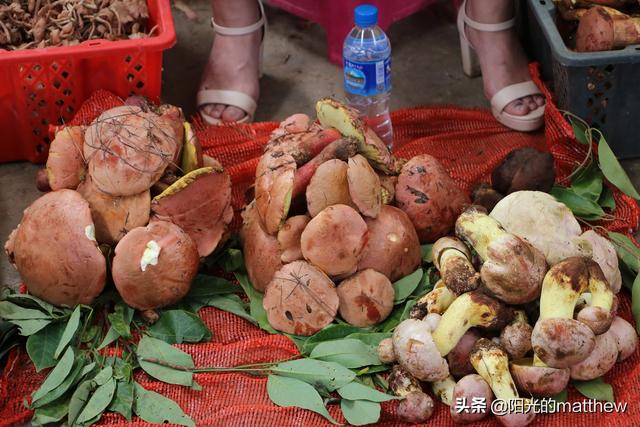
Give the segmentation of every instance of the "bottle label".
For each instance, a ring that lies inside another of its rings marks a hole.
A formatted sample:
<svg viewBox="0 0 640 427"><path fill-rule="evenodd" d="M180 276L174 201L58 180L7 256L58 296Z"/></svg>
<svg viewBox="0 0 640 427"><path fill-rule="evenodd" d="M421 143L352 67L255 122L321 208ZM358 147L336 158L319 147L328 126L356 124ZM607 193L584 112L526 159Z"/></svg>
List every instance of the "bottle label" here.
<svg viewBox="0 0 640 427"><path fill-rule="evenodd" d="M361 62L353 61L343 58L344 68L344 88L346 92L357 95L370 96L374 96L388 92L391 88L390 73L391 75L391 57L384 60L375 62Z"/></svg>

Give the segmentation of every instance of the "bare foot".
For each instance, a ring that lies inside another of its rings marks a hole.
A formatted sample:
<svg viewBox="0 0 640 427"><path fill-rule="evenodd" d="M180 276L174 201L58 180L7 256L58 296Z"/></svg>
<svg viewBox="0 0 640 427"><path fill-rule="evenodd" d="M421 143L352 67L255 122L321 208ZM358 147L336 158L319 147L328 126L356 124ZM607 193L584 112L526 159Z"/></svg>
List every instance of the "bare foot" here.
<svg viewBox="0 0 640 427"><path fill-rule="evenodd" d="M466 35L470 42L477 52L482 72L485 96L490 99L501 89L512 84L523 82L531 79L528 67L528 60L513 28L507 30L495 32L482 32L466 26ZM476 0L468 3L467 14L473 20L484 23L495 23L508 20L513 15L508 7L503 11L493 11L494 16L487 16L488 11ZM540 95L522 97L513 101L504 108L505 112L515 115L522 116L544 105L546 100ZM495 16L501 14L509 14L506 16Z"/></svg>

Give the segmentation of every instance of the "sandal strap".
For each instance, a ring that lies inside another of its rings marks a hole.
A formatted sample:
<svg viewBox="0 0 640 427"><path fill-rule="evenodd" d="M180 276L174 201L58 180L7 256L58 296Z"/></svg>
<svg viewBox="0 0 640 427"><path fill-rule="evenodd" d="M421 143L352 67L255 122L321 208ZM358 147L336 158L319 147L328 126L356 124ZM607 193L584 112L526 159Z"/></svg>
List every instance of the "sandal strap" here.
<svg viewBox="0 0 640 427"><path fill-rule="evenodd" d="M253 98L244 93L233 90L202 90L197 93L197 105L199 109L208 104L222 104L236 107L246 112L250 120L252 119L257 108L257 103Z"/></svg>
<svg viewBox="0 0 640 427"><path fill-rule="evenodd" d="M490 103L494 109L500 112L510 103L520 98L533 95L542 95L542 93L532 80L529 80L524 82L513 84L505 87L500 90L491 98Z"/></svg>
<svg viewBox="0 0 640 427"><path fill-rule="evenodd" d="M227 27L220 25L215 22L214 17L211 17L211 24L215 32L222 35L231 36L240 36L249 34L254 32L262 28L266 23L264 7L261 1L258 1L259 6L260 10L260 19L256 22L250 25L242 27Z"/></svg>
<svg viewBox="0 0 640 427"><path fill-rule="evenodd" d="M466 13L466 0L464 0L458 12L458 31L465 41L471 45L466 35L465 25L476 30L484 32L497 32L509 29L515 26L516 22L516 18L515 15L512 19L499 23L481 23L470 18Z"/></svg>

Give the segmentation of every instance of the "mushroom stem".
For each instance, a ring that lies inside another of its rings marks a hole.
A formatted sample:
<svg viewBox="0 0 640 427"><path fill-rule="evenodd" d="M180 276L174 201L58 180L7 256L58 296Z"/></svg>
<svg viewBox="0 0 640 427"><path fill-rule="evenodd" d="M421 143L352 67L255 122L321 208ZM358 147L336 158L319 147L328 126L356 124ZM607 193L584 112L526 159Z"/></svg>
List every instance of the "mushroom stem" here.
<svg viewBox="0 0 640 427"><path fill-rule="evenodd" d="M480 376L489 384L497 399L507 400L506 401L519 398L515 383L508 369L508 357L505 351L492 341L485 338L481 338L476 343L471 353L470 358L472 364Z"/></svg>
<svg viewBox="0 0 640 427"><path fill-rule="evenodd" d="M474 290L480 285L480 276L476 271L471 261L471 254L467 247L459 239L452 237L444 237L436 241L433 247L433 253L434 263L440 272L444 282L449 289L457 294L460 294Z"/></svg>
<svg viewBox="0 0 640 427"><path fill-rule="evenodd" d="M434 394L438 399L448 406L451 406L453 403L453 393L456 382L452 375L450 375L443 380L432 382L431 387Z"/></svg>
<svg viewBox="0 0 640 427"><path fill-rule="evenodd" d="M446 287L443 281L439 280L431 291L416 301L410 312L410 318L421 319L430 313L443 314L458 296Z"/></svg>
<svg viewBox="0 0 640 427"><path fill-rule="evenodd" d="M472 206L463 212L458 219L456 223L456 234L463 237L474 249L478 254L482 260L486 260L488 256L487 248L491 242L507 233L497 221L487 215L478 207Z"/></svg>

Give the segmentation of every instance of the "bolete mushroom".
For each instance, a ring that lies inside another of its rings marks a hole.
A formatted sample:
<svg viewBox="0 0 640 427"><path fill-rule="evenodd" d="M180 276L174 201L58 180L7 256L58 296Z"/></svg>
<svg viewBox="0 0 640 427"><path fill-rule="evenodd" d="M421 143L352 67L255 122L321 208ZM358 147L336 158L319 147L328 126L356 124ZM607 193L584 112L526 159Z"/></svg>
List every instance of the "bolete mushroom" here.
<svg viewBox="0 0 640 427"><path fill-rule="evenodd" d="M304 336L310 336L322 329L334 320L338 310L339 300L335 285L327 275L313 265L304 261L295 261L284 266L276 272L266 289L263 301L263 305L267 313L267 317L270 325L277 330L287 333Z"/></svg>
<svg viewBox="0 0 640 427"><path fill-rule="evenodd" d="M321 269L330 276L344 276L354 273L362 256L368 237L367 225L360 215L351 207L339 204L325 208L308 223L301 236L301 247L304 258Z"/></svg>
<svg viewBox="0 0 640 427"><path fill-rule="evenodd" d="M182 173L186 174L192 171L203 167L204 166L202 147L193 129L192 125L188 122L184 122L183 126L184 128L184 142L181 155L181 165Z"/></svg>
<svg viewBox="0 0 640 427"><path fill-rule="evenodd" d="M309 216L305 215L298 215L288 218L278 232L277 238L281 253L281 262L286 263L303 259L301 248L301 236L303 231L306 227L310 220Z"/></svg>
<svg viewBox="0 0 640 427"><path fill-rule="evenodd" d="M306 189L306 194L307 208L311 217L315 217L318 213L327 207L336 204L353 205L349 191L349 186L347 176L348 165L344 161L337 159L331 159L321 164L317 169L311 179Z"/></svg>
<svg viewBox="0 0 640 427"><path fill-rule="evenodd" d="M443 314L457 297L457 295L447 288L442 280L439 280L434 286L432 290L422 297L418 299L411 309L409 318L421 319L431 313Z"/></svg>
<svg viewBox="0 0 640 427"><path fill-rule="evenodd" d="M367 269L358 272L352 276L342 281L337 288L337 292L339 300L339 312L341 317L348 323L354 326L365 327L375 325L388 317L392 310L394 305L394 290L393 286L387 277L380 273L372 269Z"/></svg>
<svg viewBox="0 0 640 427"><path fill-rule="evenodd" d="M67 126L56 132L55 136L50 146L46 164L46 174L48 184L51 190L68 189L76 189L85 177L86 171L86 166L83 155L84 133L84 128L80 126Z"/></svg>
<svg viewBox="0 0 640 427"><path fill-rule="evenodd" d="M477 273L471 262L471 253L464 243L454 237L442 237L435 242L432 249L433 263L440 272L444 284L453 292L458 295L477 289L480 284L480 274Z"/></svg>
<svg viewBox="0 0 640 427"><path fill-rule="evenodd" d="M548 193L551 189L555 180L554 159L551 153L538 151L536 148L529 147L512 150L493 172L491 181L493 188L502 194L507 195L517 191L521 191L525 190L546 192Z"/></svg>
<svg viewBox="0 0 640 427"><path fill-rule="evenodd" d="M469 355L476 341L482 337L480 333L476 328L471 328L465 332L456 345L447 355L447 359L450 371L453 376L459 378L476 372L470 362Z"/></svg>
<svg viewBox="0 0 640 427"><path fill-rule="evenodd" d="M608 331L595 337L595 346L589 355L583 360L570 366L570 374L572 379L577 380L592 380L600 377L607 373L614 365L617 360L619 352L616 337L613 333Z"/></svg>
<svg viewBox="0 0 640 427"><path fill-rule="evenodd" d="M523 239L505 231L497 221L483 212L481 208L471 206L464 211L457 220L455 228L457 236L474 248L483 262L480 272L482 282L487 289L498 298L510 304L523 304L534 300L539 297L542 283L547 269L547 265L543 254Z"/></svg>
<svg viewBox="0 0 640 427"><path fill-rule="evenodd" d="M378 343L377 350L377 355L381 362L385 364L389 364L395 362L396 358L395 353L393 347L393 343L392 338L385 338Z"/></svg>
<svg viewBox="0 0 640 427"><path fill-rule="evenodd" d="M432 382L431 387L433 394L442 402L448 406L452 406L454 404L453 397L453 393L456 383L456 382L452 375L449 376L442 380Z"/></svg>
<svg viewBox="0 0 640 427"><path fill-rule="evenodd" d="M495 207L498 202L505 197L486 183L482 183L475 188L472 192L472 204L484 207L489 213Z"/></svg>
<svg viewBox="0 0 640 427"><path fill-rule="evenodd" d="M275 235L287 217L292 197L296 167L295 159L291 155L280 152L267 152L261 158L256 169L255 194L256 206L260 217L266 231L270 234Z"/></svg>
<svg viewBox="0 0 640 427"><path fill-rule="evenodd" d="M547 366L533 366L533 358L522 358L510 362L510 371L518 389L525 394L540 397L547 397L554 396L566 389L570 378L570 372L569 368L564 368L560 369Z"/></svg>
<svg viewBox="0 0 640 427"><path fill-rule="evenodd" d="M483 419L489 414L493 399L493 393L488 383L479 374L468 374L461 378L454 386L452 398L452 403L450 406L450 415L455 423L465 424L477 422ZM480 406L476 405L472 408L474 401L481 402Z"/></svg>
<svg viewBox="0 0 640 427"><path fill-rule="evenodd" d="M375 218L378 216L382 204L380 179L369 164L367 160L361 155L358 154L348 159L348 167L347 172L348 188L351 199L360 212L366 217Z"/></svg>
<svg viewBox="0 0 640 427"><path fill-rule="evenodd" d="M622 361L628 358L635 352L638 341L638 336L634 327L626 320L616 315L609 329L610 333L612 333L615 338L617 347L619 352L617 360Z"/></svg>
<svg viewBox="0 0 640 427"><path fill-rule="evenodd" d="M614 247L610 240L602 236L593 230L588 230L574 240L582 255L592 258L600 267L612 291L617 294L620 290L622 285L621 273L619 268L618 257Z"/></svg>
<svg viewBox="0 0 640 427"><path fill-rule="evenodd" d="M123 237L115 248L115 256L112 262L112 275L114 283L123 300L130 306L139 310L146 310L160 308L177 303L187 294L198 269L199 258L196 244L187 233L178 226L170 222L157 220L144 227L138 227L132 230Z"/></svg>
<svg viewBox="0 0 640 427"><path fill-rule="evenodd" d="M389 388L393 394L400 397L404 397L413 392L421 392L422 388L420 382L407 370L400 365L398 363L392 367L389 375L387 379L389 386Z"/></svg>
<svg viewBox="0 0 640 427"><path fill-rule="evenodd" d="M396 412L398 416L402 421L414 424L426 422L433 415L435 406L433 399L430 396L423 392L412 392L405 396L405 397L398 405Z"/></svg>
<svg viewBox="0 0 640 427"><path fill-rule="evenodd" d="M446 360L441 356L432 337L430 328L426 323L415 319L407 319L400 323L393 332L393 345L397 360L400 365L419 380L432 382L445 379L449 375L449 371Z"/></svg>
<svg viewBox="0 0 640 427"><path fill-rule="evenodd" d="M514 320L503 329L500 334L500 343L511 359L522 359L528 352L532 350L531 341L532 327L528 322L527 316L523 310L514 310Z"/></svg>

